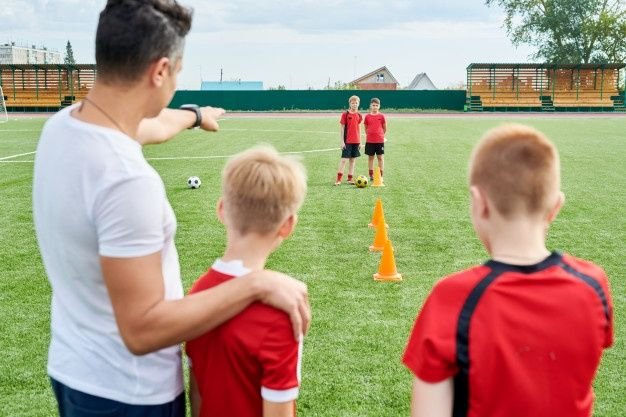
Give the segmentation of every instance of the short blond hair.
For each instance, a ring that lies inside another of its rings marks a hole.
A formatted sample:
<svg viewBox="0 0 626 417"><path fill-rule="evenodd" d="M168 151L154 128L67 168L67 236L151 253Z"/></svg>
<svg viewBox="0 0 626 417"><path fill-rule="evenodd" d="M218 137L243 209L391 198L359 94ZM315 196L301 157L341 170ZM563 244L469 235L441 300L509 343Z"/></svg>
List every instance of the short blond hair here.
<svg viewBox="0 0 626 417"><path fill-rule="evenodd" d="M226 165L223 171L222 182L223 202L226 216L230 225L241 234L256 233L263 235L276 231L289 216L296 214L303 202L307 188L307 183L306 171L302 164L293 157L282 156L271 146L257 146L234 156Z"/></svg>
<svg viewBox="0 0 626 417"><path fill-rule="evenodd" d="M520 214L542 214L548 212L555 203L560 186L560 163L557 149L542 133L532 127L516 124L507 124L488 131L475 148L470 161L469 183L483 190L501 215L507 218Z"/></svg>
<svg viewBox="0 0 626 417"><path fill-rule="evenodd" d="M355 100L360 103L360 98L358 96L354 95L352 95L348 100L349 103L353 101L354 100Z"/></svg>

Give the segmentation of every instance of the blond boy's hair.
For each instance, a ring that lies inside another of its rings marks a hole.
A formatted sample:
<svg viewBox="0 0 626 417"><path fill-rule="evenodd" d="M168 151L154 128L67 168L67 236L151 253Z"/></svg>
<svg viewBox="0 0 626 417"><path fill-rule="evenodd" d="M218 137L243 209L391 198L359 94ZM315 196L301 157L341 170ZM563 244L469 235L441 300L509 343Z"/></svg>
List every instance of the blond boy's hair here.
<svg viewBox="0 0 626 417"><path fill-rule="evenodd" d="M305 170L302 164L292 157L281 156L272 146L259 146L243 152L233 157L226 165L223 171L222 180L223 201L225 212L229 225L241 234L255 233L263 235L275 232L289 216L296 214L303 202L307 187L307 179Z"/></svg>
<svg viewBox="0 0 626 417"><path fill-rule="evenodd" d="M560 187L560 163L557 149L542 133L531 127L515 124L507 124L487 132L476 147L470 160L470 168L469 183L484 191L499 213L506 218L521 214L533 215L546 213L554 206Z"/></svg>
<svg viewBox="0 0 626 417"><path fill-rule="evenodd" d="M353 101L354 100L355 100L360 103L360 98L358 96L354 95L352 95L349 99L348 101L349 103Z"/></svg>

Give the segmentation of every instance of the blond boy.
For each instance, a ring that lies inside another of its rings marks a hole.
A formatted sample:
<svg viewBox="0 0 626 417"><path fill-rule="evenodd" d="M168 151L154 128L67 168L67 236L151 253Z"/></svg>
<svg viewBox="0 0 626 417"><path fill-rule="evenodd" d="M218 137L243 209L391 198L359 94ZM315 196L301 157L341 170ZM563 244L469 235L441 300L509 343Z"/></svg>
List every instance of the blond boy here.
<svg viewBox="0 0 626 417"><path fill-rule="evenodd" d="M556 416L587 417L591 415L593 398L592 384L603 350L611 345L613 340L612 308L607 277L601 268L590 262L547 249L545 243L548 227L556 217L564 201L560 188L560 169L557 149L539 131L520 125L506 125L488 132L476 148L470 162L469 185L471 200L471 217L476 233L492 258L486 263L444 278L436 284L421 310L409 339L402 362L415 374L411 416L552 417Z"/></svg>
<svg viewBox="0 0 626 417"><path fill-rule="evenodd" d="M340 145L342 150L341 159L338 168L335 184L335 186L340 185L342 181L343 173L346 163L349 162L349 166L347 184L354 184L354 171L356 158L360 157L361 138L360 135L360 125L363 120L362 116L358 111L360 100L358 96L354 95L349 98L349 109L341 114L340 123Z"/></svg>
<svg viewBox="0 0 626 417"><path fill-rule="evenodd" d="M219 327L187 343L186 350L191 362L190 380L193 416L281 417L294 416L295 403L299 390L302 337L295 340L287 314L265 304L255 303ZM264 269L267 258L293 231L297 221L297 212L303 202L306 192L306 176L303 166L293 159L281 156L271 147L257 147L239 154L229 161L224 170L222 180L223 194L217 205L217 216L226 227L227 245L223 257L217 260L206 274L198 279L191 289L192 294L211 288L250 272Z"/></svg>

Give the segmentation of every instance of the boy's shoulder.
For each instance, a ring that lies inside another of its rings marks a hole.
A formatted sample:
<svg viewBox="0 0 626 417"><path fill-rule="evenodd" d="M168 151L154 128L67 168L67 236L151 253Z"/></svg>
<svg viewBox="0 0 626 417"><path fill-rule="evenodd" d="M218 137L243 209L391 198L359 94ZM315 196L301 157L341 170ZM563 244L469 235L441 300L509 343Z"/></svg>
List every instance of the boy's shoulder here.
<svg viewBox="0 0 626 417"><path fill-rule="evenodd" d="M287 334L291 334L291 322L288 315L283 311L266 304L260 302L256 302L251 304L230 320L224 324L229 327L240 328L245 330L255 326L259 330L266 330L272 328L277 331L286 330ZM232 279L236 279L250 271L234 267L218 260L208 271L196 280L189 293L191 294L203 291L220 285Z"/></svg>
<svg viewBox="0 0 626 417"><path fill-rule="evenodd" d="M562 259L563 263L571 268L578 273L591 277L595 279L603 282L608 280L605 272L603 268L596 264L591 261L580 258L578 258L566 253L562 253Z"/></svg>
<svg viewBox="0 0 626 417"><path fill-rule="evenodd" d="M490 272L490 268L483 264L480 264L445 276L435 283L430 296L441 297L466 298L467 294Z"/></svg>

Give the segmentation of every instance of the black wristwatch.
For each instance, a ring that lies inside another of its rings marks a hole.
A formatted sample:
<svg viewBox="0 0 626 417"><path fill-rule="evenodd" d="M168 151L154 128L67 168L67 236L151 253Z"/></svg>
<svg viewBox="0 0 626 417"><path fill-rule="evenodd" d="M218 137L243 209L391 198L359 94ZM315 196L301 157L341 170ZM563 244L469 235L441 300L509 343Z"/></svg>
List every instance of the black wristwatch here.
<svg viewBox="0 0 626 417"><path fill-rule="evenodd" d="M180 105L179 109L186 110L194 112L196 116L196 120L195 122L189 129L200 127L202 122L202 116L201 111L199 106L195 104L185 104L181 106Z"/></svg>

